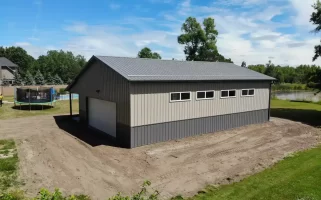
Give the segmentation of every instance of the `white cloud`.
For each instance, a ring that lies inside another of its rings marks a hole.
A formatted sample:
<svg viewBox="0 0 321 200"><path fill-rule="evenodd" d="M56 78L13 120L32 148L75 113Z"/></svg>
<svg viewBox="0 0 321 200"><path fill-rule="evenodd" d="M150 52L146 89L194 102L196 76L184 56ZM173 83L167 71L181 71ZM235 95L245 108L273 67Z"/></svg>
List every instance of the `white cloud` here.
<svg viewBox="0 0 321 200"><path fill-rule="evenodd" d="M187 15L191 10L191 0L182 0L182 1L179 6L179 11L177 12L181 15Z"/></svg>
<svg viewBox="0 0 321 200"><path fill-rule="evenodd" d="M313 11L312 5L317 1L315 0L289 0L296 13L295 17L294 18L294 22L296 25L307 26L311 28L312 28L312 24L310 22L310 17Z"/></svg>
<svg viewBox="0 0 321 200"><path fill-rule="evenodd" d="M290 27L301 28L310 26L309 19L312 9L310 5L315 1L311 0L218 0L209 5L199 5L199 2L188 0L182 0L173 8L177 10L172 11L157 13L151 17L143 17L135 16L127 17L114 24L118 25L108 24L94 25L81 22L77 22L63 27L63 31L67 34L71 33L72 37L62 42L58 49L68 50L83 55L88 58L95 54L96 55L126 56L135 57L140 49L147 46L160 53L163 58L168 59L174 58L180 60L186 57L183 52L184 46L177 44L177 36L181 33L180 28L182 24L187 16L195 16L200 21L205 17L211 16L215 18L215 22L219 31L218 46L220 53L226 57L231 58L236 64L240 64L245 61L249 64L267 63L270 58L274 64L287 65L312 64L312 59L314 51L314 45L319 44L319 38L312 34L308 34L309 29L305 35L298 33L288 33L280 31L276 28L285 27ZM35 46L29 43L23 42L19 44L22 45L34 56L38 56L50 49L55 48L50 46L43 47ZM290 10L294 10L292 21L282 22L274 22L270 20L275 16L284 14ZM247 12L236 11L231 8L231 4L240 8L247 8ZM159 0L148 0L154 3L173 3L173 1ZM284 2L284 5L280 6L274 3ZM321 64L321 59L320 60L313 64ZM156 17L158 13L162 18Z"/></svg>
<svg viewBox="0 0 321 200"><path fill-rule="evenodd" d="M118 4L112 3L108 6L112 9L115 10L120 8L120 5Z"/></svg>
<svg viewBox="0 0 321 200"><path fill-rule="evenodd" d="M15 46L25 47L26 46L30 46L31 44L27 42L17 42L16 41Z"/></svg>
<svg viewBox="0 0 321 200"><path fill-rule="evenodd" d="M74 23L74 24L66 26L64 29L68 31L76 33L83 34L87 32L87 28L88 28L87 24L83 23Z"/></svg>

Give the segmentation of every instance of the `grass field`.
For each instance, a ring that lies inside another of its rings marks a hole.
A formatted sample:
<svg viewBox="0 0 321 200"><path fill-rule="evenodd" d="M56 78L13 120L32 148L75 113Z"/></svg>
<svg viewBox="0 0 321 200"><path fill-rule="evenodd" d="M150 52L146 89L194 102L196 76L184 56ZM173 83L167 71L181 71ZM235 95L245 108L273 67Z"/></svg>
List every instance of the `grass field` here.
<svg viewBox="0 0 321 200"><path fill-rule="evenodd" d="M15 108L13 108L14 104L4 104L3 107L0 107L0 120L5 119L34 116L40 115L57 114L65 114L69 113L69 109L70 109L69 105L69 101L57 101L55 107L53 108L49 108L43 107L45 108L43 111L41 106L33 107L34 110L29 111L29 106L23 106L21 111L19 105ZM73 114L77 114L79 111L79 105L78 100L73 100Z"/></svg>
<svg viewBox="0 0 321 200"><path fill-rule="evenodd" d="M18 158L16 150L15 143L13 140L0 140L0 192L3 192L12 187L17 186L18 182L17 181Z"/></svg>
<svg viewBox="0 0 321 200"><path fill-rule="evenodd" d="M14 101L14 96L4 96L4 99L2 100L12 102Z"/></svg>
<svg viewBox="0 0 321 200"><path fill-rule="evenodd" d="M282 100L273 99L271 102L271 116L276 117L289 119L294 121L298 121L304 123L314 126L319 127L321 126L321 105L317 103L303 102L297 102Z"/></svg>
<svg viewBox="0 0 321 200"><path fill-rule="evenodd" d="M289 157L278 163L275 166L255 175L249 177L240 182L229 185L222 186L217 188L215 187L210 187L206 188L205 192L189 199L194 200L261 200L269 200L273 199L292 200L314 200L321 199L321 188L320 190L321 182L321 147L298 153L291 157Z"/></svg>

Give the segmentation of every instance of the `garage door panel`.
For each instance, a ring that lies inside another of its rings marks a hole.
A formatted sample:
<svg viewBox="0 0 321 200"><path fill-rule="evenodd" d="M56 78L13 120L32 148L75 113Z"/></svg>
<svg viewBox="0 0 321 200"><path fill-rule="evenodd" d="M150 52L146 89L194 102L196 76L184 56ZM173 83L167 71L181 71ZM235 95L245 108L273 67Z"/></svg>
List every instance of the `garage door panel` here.
<svg viewBox="0 0 321 200"><path fill-rule="evenodd" d="M89 124L90 126L108 134L114 137L116 137L116 103L97 99L91 98L89 98L88 102L88 106L89 112L88 110Z"/></svg>

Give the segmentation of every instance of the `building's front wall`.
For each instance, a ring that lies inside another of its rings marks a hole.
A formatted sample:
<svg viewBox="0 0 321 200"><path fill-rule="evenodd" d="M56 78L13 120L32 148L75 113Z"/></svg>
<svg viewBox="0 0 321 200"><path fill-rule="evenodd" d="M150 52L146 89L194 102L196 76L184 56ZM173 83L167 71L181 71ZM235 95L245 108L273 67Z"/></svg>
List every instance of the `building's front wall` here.
<svg viewBox="0 0 321 200"><path fill-rule="evenodd" d="M3 66L0 73L0 79L6 79L10 80L14 79L14 75L11 71L10 72L8 68Z"/></svg>
<svg viewBox="0 0 321 200"><path fill-rule="evenodd" d="M124 146L129 146L129 136L130 116L129 89L129 82L124 78L118 74L113 70L100 61L94 61L88 68L85 73L80 76L79 79L73 86L70 90L70 92L79 94L79 111L81 120L87 122L87 98L95 98L112 102L116 102L116 110L117 114L116 118L117 128L117 140L122 141Z"/></svg>
<svg viewBox="0 0 321 200"><path fill-rule="evenodd" d="M228 129L250 124L264 122L268 120L268 116L270 88L270 82L254 81L241 82L239 81L227 81L225 82L216 82L211 83L207 82L193 83L131 83L130 88L131 93L130 97L131 121L131 146L134 147L161 141L180 138L188 136ZM180 102L170 102L170 92L191 92L191 100ZM215 93L214 99L206 100L196 100L196 91L209 91L214 89ZM236 98L221 98L221 90L228 90L231 89L236 89ZM255 95L250 97L245 97L241 96L241 89L255 89Z"/></svg>

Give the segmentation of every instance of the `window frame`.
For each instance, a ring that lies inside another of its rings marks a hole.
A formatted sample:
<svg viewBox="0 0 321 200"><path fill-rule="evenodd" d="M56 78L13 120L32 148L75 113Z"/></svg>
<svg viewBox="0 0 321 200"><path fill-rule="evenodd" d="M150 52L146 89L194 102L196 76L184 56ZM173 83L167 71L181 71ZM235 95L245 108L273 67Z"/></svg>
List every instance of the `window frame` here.
<svg viewBox="0 0 321 200"><path fill-rule="evenodd" d="M169 96L170 98L170 103L176 102L180 102L191 101L192 97L191 95L191 91L187 91L185 92L170 92ZM176 94L179 93L180 95L180 100L172 100L171 97L172 94ZM190 97L189 99L185 99L183 100L181 99L182 95L181 94L184 93L189 93Z"/></svg>
<svg viewBox="0 0 321 200"><path fill-rule="evenodd" d="M237 96L236 92L237 94L237 90L235 89L230 89L228 90L221 90L220 93L220 98L223 99L232 98L236 98ZM222 97L222 93L223 91L227 91L228 92L228 96L226 97ZM231 91L235 91L235 96L230 96L229 93Z"/></svg>
<svg viewBox="0 0 321 200"><path fill-rule="evenodd" d="M248 89L242 89L241 92L241 96L244 97L254 97L255 95L255 89L254 88L250 88ZM248 95L243 95L243 91L246 90L248 91ZM249 91L252 90L254 91L253 95L249 95Z"/></svg>
<svg viewBox="0 0 321 200"><path fill-rule="evenodd" d="M210 100L215 99L215 90L209 90L205 91L196 91L196 99L197 101L206 100ZM205 98L198 98L198 93L200 93L201 92L205 92ZM211 98L206 98L207 91L208 92L213 92L213 97Z"/></svg>

